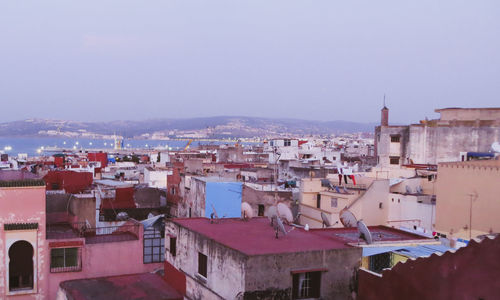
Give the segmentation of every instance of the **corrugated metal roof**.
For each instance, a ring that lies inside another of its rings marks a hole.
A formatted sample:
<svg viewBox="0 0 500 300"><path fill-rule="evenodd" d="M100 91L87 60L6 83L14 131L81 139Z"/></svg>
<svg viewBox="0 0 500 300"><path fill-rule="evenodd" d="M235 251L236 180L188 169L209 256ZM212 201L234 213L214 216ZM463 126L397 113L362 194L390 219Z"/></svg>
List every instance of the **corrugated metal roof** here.
<svg viewBox="0 0 500 300"><path fill-rule="evenodd" d="M435 253L440 254L447 252L445 251L449 251L453 248L451 248L441 245L419 245L421 246L409 247L405 247L392 251L398 254L413 258L424 257L428 257Z"/></svg>

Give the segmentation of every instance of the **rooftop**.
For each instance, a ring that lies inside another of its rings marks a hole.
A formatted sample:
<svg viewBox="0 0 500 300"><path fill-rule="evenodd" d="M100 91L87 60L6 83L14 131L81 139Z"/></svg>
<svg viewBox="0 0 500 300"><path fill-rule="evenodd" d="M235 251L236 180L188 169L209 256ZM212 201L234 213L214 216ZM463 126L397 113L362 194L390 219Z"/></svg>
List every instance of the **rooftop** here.
<svg viewBox="0 0 500 300"><path fill-rule="evenodd" d="M15 170L0 170L0 187L12 187L35 186L45 186L45 182L38 176L32 173L27 171Z"/></svg>
<svg viewBox="0 0 500 300"><path fill-rule="evenodd" d="M313 229L306 231L303 229L285 225L285 227L288 233L285 237L280 231L278 240L275 237L275 231L270 225L269 220L265 217L258 217L245 221L239 218L234 218L220 219L213 223L210 223L210 219L204 218L190 218L172 219L174 223L212 239L221 244L250 256L257 255L314 251L351 248L348 243L358 242L359 235L356 228L341 228ZM382 226L370 227L375 241L394 241L426 239L420 236L391 228Z"/></svg>
<svg viewBox="0 0 500 300"><path fill-rule="evenodd" d="M71 280L62 282L60 286L72 300L84 300L91 299L95 300L132 299L150 300L165 299L183 299L183 297L162 279L159 275L149 273L139 274L117 276L85 279Z"/></svg>

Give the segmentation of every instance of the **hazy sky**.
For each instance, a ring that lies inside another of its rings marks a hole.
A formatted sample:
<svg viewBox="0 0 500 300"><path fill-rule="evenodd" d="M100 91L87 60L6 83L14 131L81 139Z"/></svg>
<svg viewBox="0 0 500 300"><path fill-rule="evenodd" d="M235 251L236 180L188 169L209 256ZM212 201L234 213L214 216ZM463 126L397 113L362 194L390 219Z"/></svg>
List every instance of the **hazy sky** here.
<svg viewBox="0 0 500 300"><path fill-rule="evenodd" d="M421 0L417 1L252 0L158 1L0 1L0 122L34 117L93 121L102 120L238 115L326 120L379 121L383 95L387 93L387 104L391 111L390 120L399 123L413 122L426 117L435 118L434 108L500 106L500 1Z"/></svg>

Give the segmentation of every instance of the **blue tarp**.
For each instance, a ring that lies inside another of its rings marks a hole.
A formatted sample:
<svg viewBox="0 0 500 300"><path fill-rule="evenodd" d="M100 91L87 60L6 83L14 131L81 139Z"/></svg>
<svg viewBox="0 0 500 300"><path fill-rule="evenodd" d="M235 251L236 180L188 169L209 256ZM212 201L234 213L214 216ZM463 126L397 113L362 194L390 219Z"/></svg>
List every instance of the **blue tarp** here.
<svg viewBox="0 0 500 300"><path fill-rule="evenodd" d="M226 217L241 217L242 183L236 182L206 182L205 217L210 218L211 213L213 212L212 205L214 206L219 218Z"/></svg>
<svg viewBox="0 0 500 300"><path fill-rule="evenodd" d="M494 155L493 153L485 152L467 152L467 156L470 157L494 157Z"/></svg>

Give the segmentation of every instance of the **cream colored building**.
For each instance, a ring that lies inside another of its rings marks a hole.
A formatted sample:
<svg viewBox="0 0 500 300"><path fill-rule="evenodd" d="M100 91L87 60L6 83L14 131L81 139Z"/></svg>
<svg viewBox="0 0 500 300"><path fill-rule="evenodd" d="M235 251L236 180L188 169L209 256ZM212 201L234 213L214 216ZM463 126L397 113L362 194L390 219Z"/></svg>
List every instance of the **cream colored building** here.
<svg viewBox="0 0 500 300"><path fill-rule="evenodd" d="M436 217L436 230L441 233L445 234L449 237L454 237L466 239L473 238L479 235L500 232L500 160L484 160L482 161L473 161L449 163L440 163L438 167L437 192Z"/></svg>
<svg viewBox="0 0 500 300"><path fill-rule="evenodd" d="M323 227L321 213L323 212L328 218L333 227L343 227L339 220L339 215L342 209L347 208L355 215L358 220L362 219L368 226L383 225L398 228L404 227L410 229L416 229L429 235L432 231L435 220L434 181L428 181L427 177L416 177L403 179L391 185L391 180L365 176L357 178L357 185L346 184L346 193L341 185L338 192L334 189L322 185L322 178L302 179L300 193L300 204L299 209L301 213L300 220L302 225L308 224L312 228ZM336 186L335 177L328 179Z"/></svg>

